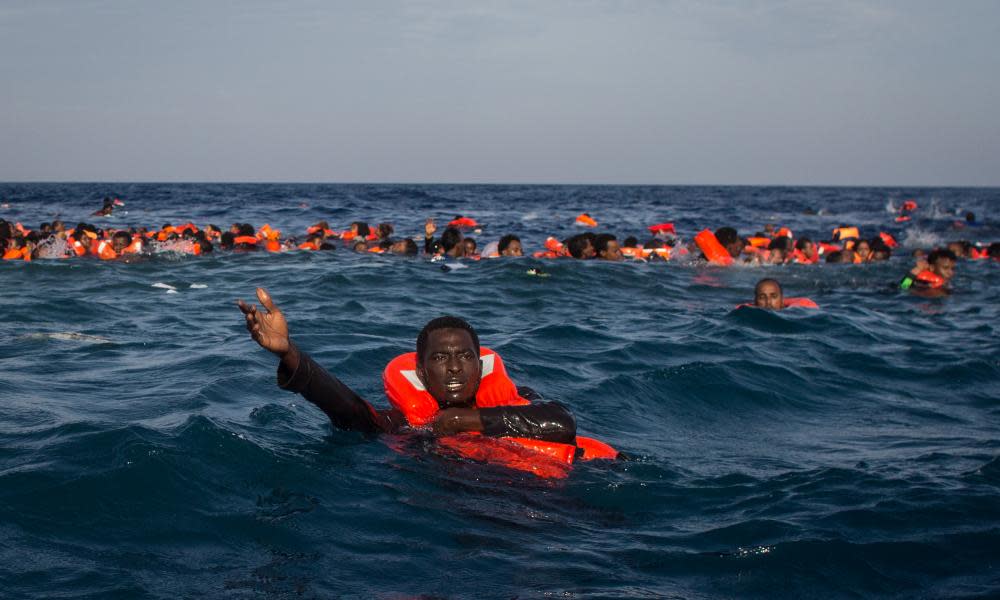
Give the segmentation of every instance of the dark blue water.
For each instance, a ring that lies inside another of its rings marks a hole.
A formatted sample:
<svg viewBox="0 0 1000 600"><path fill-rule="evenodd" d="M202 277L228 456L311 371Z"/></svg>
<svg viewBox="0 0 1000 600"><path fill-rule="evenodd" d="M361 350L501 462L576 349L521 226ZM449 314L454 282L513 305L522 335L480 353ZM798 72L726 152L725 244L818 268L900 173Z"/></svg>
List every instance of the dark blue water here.
<svg viewBox="0 0 1000 600"><path fill-rule="evenodd" d="M82 260L0 263L0 596L86 598L564 597L568 598L993 597L1000 595L1000 264L961 261L951 297L931 301L899 294L890 286L911 266L905 257L871 266L835 265L719 269L670 264L606 264L526 259L483 261L449 273L426 261L336 252L271 255L159 256L133 265ZM994 242L1000 234L992 224L965 233L950 229L958 209L995 221L1000 189L944 189L305 185L0 185L1 217L34 225L57 216L72 224L99 207L103 195L119 195L127 207L99 225L267 222L291 234L324 217L339 229L352 220L393 221L399 233L420 235L424 218L470 215L487 224L481 243L514 231L535 251L546 236L572 233L572 218L584 209L619 236L639 233L649 224L672 219L686 239L705 226L735 225L746 235L772 221L819 239L840 223L859 225L867 235L887 228L910 248L960 238ZM369 439L333 430L320 410L274 385L276 360L249 340L234 299L251 297L257 285L266 286L286 313L297 343L366 398L385 407L379 373L388 359L411 348L420 325L443 312L464 316L503 357L514 379L572 407L581 430L634 456L632 462L577 465L568 480L556 481L436 456L402 438ZM777 276L791 295L812 297L821 311L733 311L763 276ZM922 205L913 223L897 228L886 206L912 197ZM548 279L525 275L533 265L549 271Z"/></svg>

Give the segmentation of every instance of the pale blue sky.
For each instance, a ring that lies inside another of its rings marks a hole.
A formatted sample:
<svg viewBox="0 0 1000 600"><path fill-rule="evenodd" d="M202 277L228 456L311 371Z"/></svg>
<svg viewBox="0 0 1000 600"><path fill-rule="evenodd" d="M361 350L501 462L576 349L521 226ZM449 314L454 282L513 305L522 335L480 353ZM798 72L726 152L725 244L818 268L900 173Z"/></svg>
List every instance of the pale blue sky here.
<svg viewBox="0 0 1000 600"><path fill-rule="evenodd" d="M0 0L0 180L663 183L898 185L1000 185L1000 1L910 2L812 1L520 1L210 2L40 1Z"/></svg>

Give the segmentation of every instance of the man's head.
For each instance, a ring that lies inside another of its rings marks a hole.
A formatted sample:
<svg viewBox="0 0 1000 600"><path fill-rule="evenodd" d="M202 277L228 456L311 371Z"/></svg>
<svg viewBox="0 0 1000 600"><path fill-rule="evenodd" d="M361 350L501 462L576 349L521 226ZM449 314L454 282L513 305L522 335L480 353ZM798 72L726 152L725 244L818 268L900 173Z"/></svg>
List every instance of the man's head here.
<svg viewBox="0 0 1000 600"><path fill-rule="evenodd" d="M455 257L459 257L464 256L465 247L463 241L463 236L460 230L454 227L447 227L440 237L441 247L445 254Z"/></svg>
<svg viewBox="0 0 1000 600"><path fill-rule="evenodd" d="M739 257L745 245L735 229L731 227L723 227L714 232L718 241L727 251L733 258Z"/></svg>
<svg viewBox="0 0 1000 600"><path fill-rule="evenodd" d="M469 406L474 404L481 377L480 346L478 336L472 327L465 320L452 316L444 316L432 320L426 324L417 337L416 348L416 373L421 382L442 408L452 406Z"/></svg>
<svg viewBox="0 0 1000 600"><path fill-rule="evenodd" d="M594 247L598 258L602 260L615 261L620 261L624 259L619 245L615 236L611 234L601 234L596 236Z"/></svg>
<svg viewBox="0 0 1000 600"><path fill-rule="evenodd" d="M774 279L763 279L756 284L754 294L754 305L760 308L775 310L780 310L784 307L783 300L783 291L778 281Z"/></svg>
<svg viewBox="0 0 1000 600"><path fill-rule="evenodd" d="M520 239L515 235L509 234L504 236L499 240L498 247L498 253L502 256L515 256L513 257L523 256L523 248Z"/></svg>
<svg viewBox="0 0 1000 600"><path fill-rule="evenodd" d="M595 257L596 253L595 249L590 237L584 234L579 234L568 239L566 245L571 256L578 259L590 259Z"/></svg>
<svg viewBox="0 0 1000 600"><path fill-rule="evenodd" d="M957 259L954 253L947 249L941 249L939 248L931 252L928 256L927 260L931 271L938 275L946 281L950 280L954 275L955 264Z"/></svg>
<svg viewBox="0 0 1000 600"><path fill-rule="evenodd" d="M111 237L111 247L115 252L120 253L131 244L131 237L126 231L118 231Z"/></svg>
<svg viewBox="0 0 1000 600"><path fill-rule="evenodd" d="M952 241L947 244L947 249L953 253L958 258L968 258L971 253L972 245L969 241Z"/></svg>
<svg viewBox="0 0 1000 600"><path fill-rule="evenodd" d="M468 237L464 237L462 241L465 247L464 252L464 256L471 256L475 255L477 248L477 243L474 238Z"/></svg>
<svg viewBox="0 0 1000 600"><path fill-rule="evenodd" d="M854 244L853 249L856 255L860 258L862 262L868 262L871 260L872 248L870 242L864 239L859 239Z"/></svg>
<svg viewBox="0 0 1000 600"><path fill-rule="evenodd" d="M413 239L405 238L394 242L389 246L389 250L392 254L403 255L416 255L418 252L418 248Z"/></svg>

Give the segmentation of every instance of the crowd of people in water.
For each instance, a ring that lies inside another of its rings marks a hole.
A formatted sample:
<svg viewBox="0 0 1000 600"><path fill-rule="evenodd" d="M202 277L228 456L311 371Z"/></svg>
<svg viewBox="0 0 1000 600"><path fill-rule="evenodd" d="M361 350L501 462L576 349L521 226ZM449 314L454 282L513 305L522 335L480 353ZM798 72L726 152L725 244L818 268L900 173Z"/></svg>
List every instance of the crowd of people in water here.
<svg viewBox="0 0 1000 600"><path fill-rule="evenodd" d="M287 236L267 223L257 228L248 223L233 223L225 230L211 223L200 228L191 222L154 227L104 228L82 221L70 227L58 220L42 223L35 229L0 219L0 254L4 261L88 257L103 260L131 261L163 251L203 256L217 252L327 252L345 248L354 252L409 256L425 255L433 260L459 259L470 260L523 256L527 253L521 239L511 232L482 247L470 233L482 233L482 226L472 217L456 216L441 231L433 219L426 220L422 243L411 237L396 236L394 226L386 221L373 227L358 220L342 231L333 230L327 221L319 221L300 234ZM737 263L765 265L836 263L858 264L885 261L901 248L892 235L884 230L865 237L856 226L837 226L824 241L795 236L788 228L770 224L746 237L730 226L700 232L684 244L671 223L650 224L645 240L632 236L621 239L610 233L594 233L598 221L585 212L574 220L584 231L560 240L551 236L531 255L537 258L613 261L684 261L726 265ZM1000 260L1000 242L986 244L952 240L944 247L913 251L915 265L899 284L900 288L924 295L946 294L957 260ZM123 202L110 197L90 216L107 217ZM917 204L907 200L895 220L909 220ZM954 223L955 228L977 227L974 213L967 213L965 220ZM761 290L756 291L753 305L781 309L770 300L760 300ZM773 297L775 282L764 286Z"/></svg>

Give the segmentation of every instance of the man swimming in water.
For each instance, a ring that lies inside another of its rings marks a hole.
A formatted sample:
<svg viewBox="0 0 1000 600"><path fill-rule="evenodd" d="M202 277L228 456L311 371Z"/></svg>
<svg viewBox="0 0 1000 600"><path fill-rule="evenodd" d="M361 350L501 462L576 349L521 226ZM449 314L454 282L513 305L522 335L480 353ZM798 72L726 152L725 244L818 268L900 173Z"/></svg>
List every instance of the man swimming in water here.
<svg viewBox="0 0 1000 600"><path fill-rule="evenodd" d="M954 275L955 266L957 258L954 253L947 249L939 248L932 251L925 260L918 256L914 268L900 281L899 288L924 297L937 297L944 296L949 294L948 284Z"/></svg>
<svg viewBox="0 0 1000 600"><path fill-rule="evenodd" d="M479 338L473 328L463 320L452 316L445 316L428 321L416 339L416 376L440 407L431 424L433 434L443 436L466 432L476 432L493 437L517 437L572 444L576 438L575 419L565 407L556 402L486 408L476 408L475 400L482 373ZM299 393L326 413L333 425L341 429L366 433L394 433L409 426L406 416L398 408L376 409L316 363L292 342L284 315L263 288L257 288L257 296L264 310L238 300L238 306L245 316L247 329L256 342L279 357L278 385L284 389Z"/></svg>
<svg viewBox="0 0 1000 600"><path fill-rule="evenodd" d="M756 285L754 292L754 306L764 309L775 310L782 310L784 307L783 291L778 280L768 278L760 280Z"/></svg>

